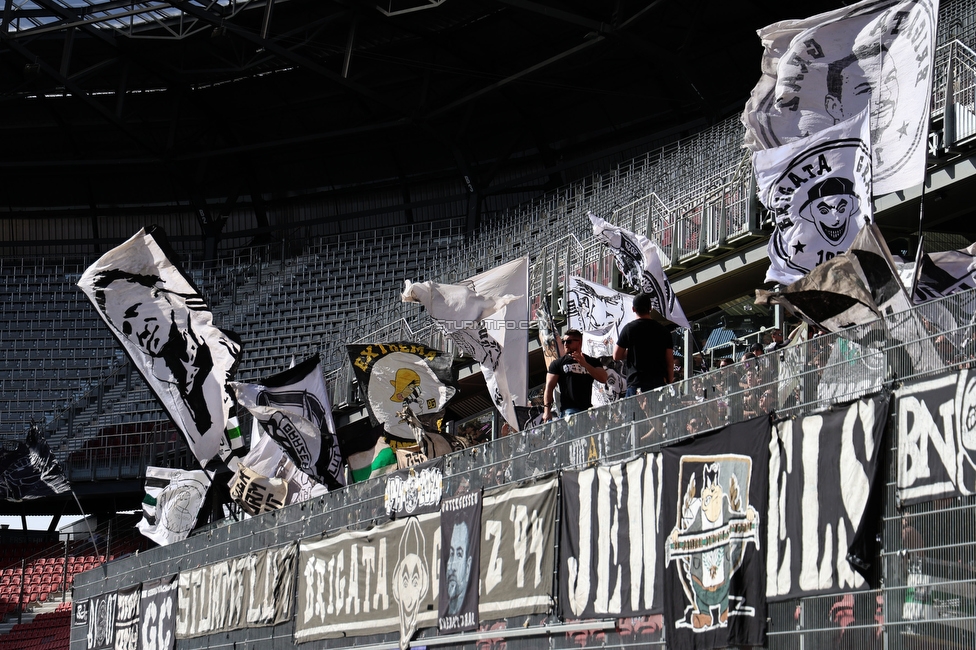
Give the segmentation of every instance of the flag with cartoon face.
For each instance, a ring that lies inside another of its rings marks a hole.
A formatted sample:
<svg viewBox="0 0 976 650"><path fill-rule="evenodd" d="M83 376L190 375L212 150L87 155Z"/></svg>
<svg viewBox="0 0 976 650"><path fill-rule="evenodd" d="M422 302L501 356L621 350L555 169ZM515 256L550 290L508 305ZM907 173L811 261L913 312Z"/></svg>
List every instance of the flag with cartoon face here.
<svg viewBox="0 0 976 650"><path fill-rule="evenodd" d="M456 392L453 383L451 356L420 343L394 342L395 343L347 345L347 350L360 386L365 388L364 393L370 413L377 423L382 423L388 434L401 440L417 440L411 424L411 415L421 422L426 430L437 432L447 404Z"/></svg>
<svg viewBox="0 0 976 650"><path fill-rule="evenodd" d="M805 19L780 21L758 31L763 45L762 74L740 119L746 127L745 146L753 152L776 147L812 135L869 109L875 194L883 194L919 184L924 178L938 0L866 0Z"/></svg>
<svg viewBox="0 0 976 650"><path fill-rule="evenodd" d="M807 137L776 148L755 152L753 158L760 200L773 215L775 227L767 246L770 262L765 281L787 284L797 281L818 265L848 250L862 225L872 220L870 145L867 111L856 117Z"/></svg>

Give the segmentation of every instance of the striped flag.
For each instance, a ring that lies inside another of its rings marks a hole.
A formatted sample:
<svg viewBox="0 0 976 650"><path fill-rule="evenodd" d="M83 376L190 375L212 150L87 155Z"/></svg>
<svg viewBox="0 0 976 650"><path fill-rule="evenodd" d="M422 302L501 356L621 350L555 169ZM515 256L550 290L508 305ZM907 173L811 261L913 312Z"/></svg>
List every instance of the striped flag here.
<svg viewBox="0 0 976 650"><path fill-rule="evenodd" d="M186 538L196 525L200 511L211 483L211 475L204 470L185 470L148 466L146 470L145 493L142 504L143 518L137 523L137 527L142 534L160 545L165 545L180 541Z"/></svg>

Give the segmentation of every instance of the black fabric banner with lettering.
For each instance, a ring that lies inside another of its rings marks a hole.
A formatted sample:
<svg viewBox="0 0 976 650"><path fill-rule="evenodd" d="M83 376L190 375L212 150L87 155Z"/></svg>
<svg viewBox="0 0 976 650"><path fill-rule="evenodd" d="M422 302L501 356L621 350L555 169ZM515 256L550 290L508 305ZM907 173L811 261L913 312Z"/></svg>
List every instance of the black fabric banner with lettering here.
<svg viewBox="0 0 976 650"><path fill-rule="evenodd" d="M139 646L140 650L171 650L175 648L178 576L174 576L142 583L140 595L140 625Z"/></svg>
<svg viewBox="0 0 976 650"><path fill-rule="evenodd" d="M967 370L918 381L908 382L895 391L895 407L898 437L898 460L897 495L899 504L904 506L945 497L968 496L976 493L976 373Z"/></svg>
<svg viewBox="0 0 976 650"><path fill-rule="evenodd" d="M877 537L884 486L882 460L887 446L884 441L889 401L887 395L879 394L844 405L835 405L828 411L776 423L770 443L768 515L766 519L767 599L776 601L806 596L846 592L871 586L875 572L872 566L877 557Z"/></svg>
<svg viewBox="0 0 976 650"><path fill-rule="evenodd" d="M622 618L660 612L661 581L658 566L660 522L661 456L648 454L628 462L576 471L564 471L561 476L561 540L559 550L559 612L562 619L613 617Z"/></svg>
<svg viewBox="0 0 976 650"><path fill-rule="evenodd" d="M476 491L445 500L441 505L441 546L438 618L438 628L441 633L451 633L478 629L479 584L477 579L480 574L482 497L481 491Z"/></svg>
<svg viewBox="0 0 976 650"><path fill-rule="evenodd" d="M676 650L762 645L766 642L765 555L761 543L765 527L768 481L768 451L771 429L769 418L762 417L731 425L713 434L663 449L663 493L661 505L661 526L664 539L663 549L664 587L663 598L665 627L669 648Z"/></svg>
<svg viewBox="0 0 976 650"><path fill-rule="evenodd" d="M140 596L140 586L138 585L117 591L114 629L114 650L139 650Z"/></svg>

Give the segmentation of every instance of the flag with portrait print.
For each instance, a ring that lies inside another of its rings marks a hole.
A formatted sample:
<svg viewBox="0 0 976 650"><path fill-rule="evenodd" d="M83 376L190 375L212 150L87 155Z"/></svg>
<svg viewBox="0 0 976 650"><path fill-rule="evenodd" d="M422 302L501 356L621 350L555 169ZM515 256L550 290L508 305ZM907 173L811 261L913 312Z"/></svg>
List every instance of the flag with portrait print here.
<svg viewBox="0 0 976 650"><path fill-rule="evenodd" d="M132 238L103 255L83 273L78 283L136 368L184 436L195 457L204 466L219 453L229 421L236 407L229 383L241 355L241 342L236 333L217 327L202 295L176 261L160 228L141 230Z"/></svg>
<svg viewBox="0 0 976 650"><path fill-rule="evenodd" d="M774 148L808 136L846 120L869 107L875 196L920 184L924 178L938 6L938 0L864 0L858 3L804 19L783 20L758 31L763 47L762 74L740 118L746 128L745 146L753 152Z"/></svg>
<svg viewBox="0 0 976 650"><path fill-rule="evenodd" d="M453 633L477 629L479 622L479 577L481 572L482 504L482 494L480 490L441 500L440 512L441 551L438 608L438 628L441 633Z"/></svg>

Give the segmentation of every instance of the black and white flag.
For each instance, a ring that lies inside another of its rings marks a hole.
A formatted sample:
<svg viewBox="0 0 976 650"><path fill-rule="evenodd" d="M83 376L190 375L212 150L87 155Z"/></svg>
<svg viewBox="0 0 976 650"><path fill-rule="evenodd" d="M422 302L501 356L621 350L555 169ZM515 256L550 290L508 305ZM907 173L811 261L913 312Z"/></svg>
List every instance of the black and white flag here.
<svg viewBox="0 0 976 650"><path fill-rule="evenodd" d="M766 639L766 567L763 546L768 488L768 449L771 424L766 416L728 426L718 432L663 449L663 495L660 515L663 538L664 619L669 648L681 649L763 645Z"/></svg>
<svg viewBox="0 0 976 650"><path fill-rule="evenodd" d="M185 539L197 524L198 516L211 483L211 476L204 470L186 470L148 466L146 470L145 491L142 504L143 518L137 523L137 527L142 534L162 546Z"/></svg>
<svg viewBox="0 0 976 650"><path fill-rule="evenodd" d="M866 587L877 556L875 542L881 515L879 499L884 489L884 433L887 422L889 399L879 394L819 413L781 421L775 425L769 447L769 498L765 542L767 569L766 595L769 600L784 600L801 597L843 592Z"/></svg>
<svg viewBox="0 0 976 650"><path fill-rule="evenodd" d="M141 594L140 585L136 585L118 591L115 610L114 637L114 650L135 650L140 647L140 616Z"/></svg>
<svg viewBox="0 0 976 650"><path fill-rule="evenodd" d="M886 319L874 325L861 335L871 338L886 337L905 344L900 350L905 356L903 372L928 372L938 369L938 357L920 321L914 311L886 242L874 223L862 226L849 250L817 266L803 278L775 292L756 290L756 304L779 304L808 323L834 333L854 325L863 325L882 318Z"/></svg>
<svg viewBox="0 0 976 650"><path fill-rule="evenodd" d="M968 248L932 253L926 253L922 255L913 294L913 302L917 304L929 301L941 297L976 288L976 244L971 244Z"/></svg>
<svg viewBox="0 0 976 650"><path fill-rule="evenodd" d="M245 456L237 463L234 474L228 484L231 497L249 514L256 515L310 499L328 493L328 488L300 470L291 458L273 438L267 435L259 437Z"/></svg>
<svg viewBox="0 0 976 650"><path fill-rule="evenodd" d="M790 284L800 279L816 266L847 250L862 226L872 220L870 143L867 112L863 112L855 117L779 147L758 151L753 154L753 164L758 186L757 192L760 200L773 215L776 227L767 245L770 264L764 281Z"/></svg>
<svg viewBox="0 0 976 650"><path fill-rule="evenodd" d="M685 328L691 327L663 269L662 260L663 255L657 245L646 237L632 232L624 228L612 225L590 212L588 215L593 225L593 233L596 238L606 244L614 254L617 266L629 285L640 292L647 293L653 297L653 307L662 316L669 321Z"/></svg>
<svg viewBox="0 0 976 650"><path fill-rule="evenodd" d="M869 107L875 194L883 194L922 183L924 174L938 6L938 0L864 0L859 3L805 19L781 21L758 31L764 48L761 77L743 113L742 121L746 128L745 146L753 151L774 148L815 133L846 120Z"/></svg>
<svg viewBox="0 0 976 650"><path fill-rule="evenodd" d="M582 332L582 353L602 360L612 357L619 333L622 327L636 318L633 308L633 296L621 293L599 284L574 276L570 276L567 307L569 328ZM627 382L620 362L615 362L611 360L605 364L608 377L606 382L593 382L591 400L594 407L611 403L626 394Z"/></svg>
<svg viewBox="0 0 976 650"><path fill-rule="evenodd" d="M345 484L345 474L326 386L318 356L315 355L287 370L268 377L255 384L232 382L239 401L260 424L262 429L284 450L299 469L331 489L337 489Z"/></svg>
<svg viewBox="0 0 976 650"><path fill-rule="evenodd" d="M646 454L628 462L574 471L563 471L561 475L561 541L559 549L559 594L560 616L565 619L588 618L624 618L660 612L662 605L659 549L663 540L661 532L661 498L662 458L660 454Z"/></svg>
<svg viewBox="0 0 976 650"><path fill-rule="evenodd" d="M387 515L393 518L401 516L414 516L438 511L441 506L445 461L442 456L408 468L386 474L385 483L384 502Z"/></svg>
<svg viewBox="0 0 976 650"><path fill-rule="evenodd" d="M178 582L178 575L142 583L140 597L140 627L139 648L143 650L174 650L176 638L177 594Z"/></svg>
<svg viewBox="0 0 976 650"><path fill-rule="evenodd" d="M84 272L78 283L181 432L198 460L205 466L219 451L234 404L228 383L241 355L241 344L237 334L214 326L213 316L200 293L177 263L159 229L142 230L129 240L105 254Z"/></svg>
<svg viewBox="0 0 976 650"><path fill-rule="evenodd" d="M360 386L363 387L370 414L377 423L382 423L388 433L396 439L418 442L406 409L424 425L424 429L435 432L440 430L447 403L455 394L451 356L420 343L394 342L347 345L347 351Z"/></svg>
<svg viewBox="0 0 976 650"><path fill-rule="evenodd" d="M482 504L482 495L479 490L444 500L441 504L441 556L439 564L440 574L438 608L438 628L441 633L452 633L477 629L479 622L479 589L478 578L481 574Z"/></svg>
<svg viewBox="0 0 976 650"><path fill-rule="evenodd" d="M894 408L896 416L898 441L898 457L897 496L899 504L903 506L948 497L976 495L976 373L966 369L931 379L908 382L896 390Z"/></svg>
<svg viewBox="0 0 976 650"><path fill-rule="evenodd" d="M88 601L87 631L86 638L86 650L109 650L113 648L115 633L115 615L117 592L104 593L91 597Z"/></svg>
<svg viewBox="0 0 976 650"><path fill-rule="evenodd" d="M401 298L406 302L415 302L423 305L439 328L464 352L480 364L491 399L507 423L517 430L519 425L514 406L524 406L528 389L528 369L525 359L528 348L528 282L529 260L524 256L467 279L460 285L446 285L433 282L413 283L407 281Z"/></svg>
<svg viewBox="0 0 976 650"><path fill-rule="evenodd" d="M42 498L69 492L71 487L61 466L50 450L49 446L36 426L32 425L27 434L24 442L6 442L0 457L0 499L11 501L18 501Z"/></svg>

